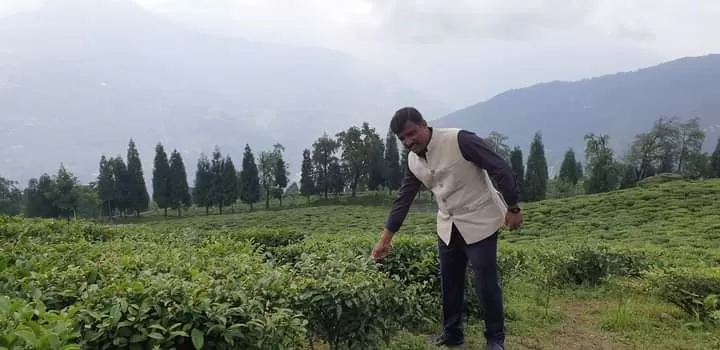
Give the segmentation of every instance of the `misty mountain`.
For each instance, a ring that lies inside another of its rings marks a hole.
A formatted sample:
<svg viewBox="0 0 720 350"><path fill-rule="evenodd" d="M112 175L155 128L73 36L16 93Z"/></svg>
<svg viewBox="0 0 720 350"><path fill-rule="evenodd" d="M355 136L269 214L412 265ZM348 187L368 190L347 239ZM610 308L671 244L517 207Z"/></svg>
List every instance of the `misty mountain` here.
<svg viewBox="0 0 720 350"><path fill-rule="evenodd" d="M216 145L240 164L244 145L248 142L256 152L270 148L276 142L283 143L292 172L299 170L302 148L311 147L313 141L327 131L331 134L367 120L384 136L393 110L405 104L419 105L435 114L444 113L441 106L427 97L400 84L394 77L366 66L347 55L327 50L255 42L239 38L218 36L198 32L147 11L128 0L65 0L50 2L40 10L16 14L0 20L0 175L25 183L44 172L54 173L61 161L84 182L94 180L101 154L125 156L129 139L133 137L139 149L146 177L151 175L155 143L162 141L169 153L175 147L183 154L190 178L194 178L195 165L200 152L211 153Z"/></svg>
<svg viewBox="0 0 720 350"><path fill-rule="evenodd" d="M714 147L720 134L720 54L684 58L629 72L624 72L571 82L554 81L504 92L488 100L454 112L432 122L434 126L459 127L469 129L481 135L496 131L507 136L510 147L517 145L521 147L526 158L534 132L541 131L549 164L557 170L565 152L572 146L580 160L584 160L584 135L588 133L608 134L617 157L622 157L636 134L649 130L655 120L662 116L679 118L685 120L698 117L706 131L705 149L710 150Z"/></svg>

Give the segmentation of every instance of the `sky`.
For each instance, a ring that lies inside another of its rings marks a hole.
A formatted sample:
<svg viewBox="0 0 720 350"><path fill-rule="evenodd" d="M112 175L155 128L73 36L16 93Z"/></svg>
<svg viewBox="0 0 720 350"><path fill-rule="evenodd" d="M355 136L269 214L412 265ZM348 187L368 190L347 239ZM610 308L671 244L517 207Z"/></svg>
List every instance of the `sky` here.
<svg viewBox="0 0 720 350"><path fill-rule="evenodd" d="M256 40L299 45L319 46L347 53L387 71L407 84L440 100L451 110L478 103L506 90L553 80L572 80L642 68L685 56L694 56L720 52L720 42L713 33L720 33L720 1L714 0L583 0L419 0L415 1L401 0L274 0L137 0L138 5L204 31ZM44 0L0 0L0 17L42 5Z"/></svg>

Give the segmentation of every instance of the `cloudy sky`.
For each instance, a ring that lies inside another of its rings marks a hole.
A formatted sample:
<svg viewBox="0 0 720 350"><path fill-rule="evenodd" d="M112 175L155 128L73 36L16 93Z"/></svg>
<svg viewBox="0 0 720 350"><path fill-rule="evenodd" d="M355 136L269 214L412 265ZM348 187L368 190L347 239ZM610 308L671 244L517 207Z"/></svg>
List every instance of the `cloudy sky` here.
<svg viewBox="0 0 720 350"><path fill-rule="evenodd" d="M549 80L570 80L644 67L681 57L720 52L720 20L720 0L583 0L415 0L302 0L136 0L141 6L206 31L255 39L303 45L321 46L342 51L391 71L407 82L445 102L451 110L484 100L507 89L517 88ZM0 17L41 5L43 0L0 0Z"/></svg>

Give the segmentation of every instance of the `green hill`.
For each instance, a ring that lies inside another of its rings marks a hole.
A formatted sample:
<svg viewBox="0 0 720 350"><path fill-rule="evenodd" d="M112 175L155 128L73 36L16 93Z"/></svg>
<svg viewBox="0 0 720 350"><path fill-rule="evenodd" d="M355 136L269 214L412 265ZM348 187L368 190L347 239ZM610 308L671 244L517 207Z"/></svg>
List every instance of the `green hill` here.
<svg viewBox="0 0 720 350"><path fill-rule="evenodd" d="M681 58L638 70L605 75L576 81L552 81L506 91L492 98L456 111L432 121L433 125L440 127L457 127L469 129L481 135L488 135L492 130L508 136L509 146L520 145L526 155L535 131L542 133L549 164L559 168L564 152L570 147L581 153L585 148L584 135L591 133L609 135L611 145L618 155L624 154L636 135L650 130L654 121L661 117L678 117L681 121L697 117L706 134L704 149L711 152L720 134L720 119L716 111L720 108L720 100L716 97L720 91L720 53L701 56Z"/></svg>
<svg viewBox="0 0 720 350"><path fill-rule="evenodd" d="M367 258L384 222L387 206L323 206L279 211L205 216L109 226L91 223L0 218L0 296L0 344L0 348L20 344L10 333L32 341L23 325L58 334L58 343L77 343L87 348L103 344L192 348L202 344L209 348L284 349L307 347L310 341L316 349L345 348L349 339L364 348L373 348L385 338L382 349L424 349L424 335L437 329L439 312L433 211L419 205L409 216L388 259L377 265ZM503 232L499 258L508 319L508 349L706 349L720 346L720 280L718 238L720 234L720 181L689 182L683 181L655 182L651 179L639 187L622 191L539 202L526 205L526 226L519 231ZM483 345L481 313L468 313L468 349ZM50 317L44 310L31 317L39 302L58 316ZM477 307L472 291L467 289L468 307ZM61 321L79 333L63 332Z"/></svg>

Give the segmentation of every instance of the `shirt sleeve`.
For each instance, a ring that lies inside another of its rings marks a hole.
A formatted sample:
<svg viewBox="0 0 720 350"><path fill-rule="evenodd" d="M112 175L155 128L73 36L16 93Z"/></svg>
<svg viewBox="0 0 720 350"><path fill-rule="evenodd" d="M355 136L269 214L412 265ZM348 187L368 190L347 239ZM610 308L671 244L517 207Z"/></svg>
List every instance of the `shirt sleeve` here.
<svg viewBox="0 0 720 350"><path fill-rule="evenodd" d="M405 173L403 178L396 198L393 203L391 210L389 212L385 227L390 232L395 233L399 230L421 186L421 182L409 169L408 165L406 164L404 169Z"/></svg>
<svg viewBox="0 0 720 350"><path fill-rule="evenodd" d="M516 205L520 198L519 191L512 168L509 165L502 157L492 150L488 144L480 137L469 131L461 130L458 135L459 148L464 158L469 161L486 170L490 176L497 184L505 202L510 206Z"/></svg>

